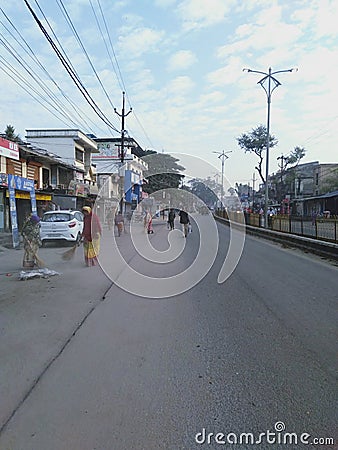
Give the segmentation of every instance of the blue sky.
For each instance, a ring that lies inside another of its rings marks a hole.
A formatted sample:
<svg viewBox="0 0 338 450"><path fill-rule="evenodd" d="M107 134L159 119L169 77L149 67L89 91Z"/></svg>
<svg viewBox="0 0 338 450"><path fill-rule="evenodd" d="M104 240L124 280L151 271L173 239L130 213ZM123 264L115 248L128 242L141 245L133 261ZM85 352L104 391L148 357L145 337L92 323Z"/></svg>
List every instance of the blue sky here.
<svg viewBox="0 0 338 450"><path fill-rule="evenodd" d="M282 84L272 93L271 114L271 131L280 142L270 153L270 174L278 169L277 156L288 154L295 146L305 146L306 156L302 161L338 162L337 142L338 106L338 2L334 0L290 0L286 1L260 0L39 0L28 1L57 45L61 44L83 84L100 108L118 130L122 127L113 107L121 111L122 89L126 90L126 108L132 105L133 111L126 119L126 130L145 148L174 153L187 153L206 160L220 170L220 161L212 151L232 151L225 165L225 172L231 183L239 182L246 183L252 179L256 158L242 152L235 138L261 124L266 124L266 95L258 83L260 75L241 71L245 67L265 72L271 67L273 71L298 67L297 72L279 74L277 78ZM13 125L22 138L26 128L77 128L100 137L117 136L93 111L77 89L33 19L24 1L2 0L0 15L0 40L1 94L0 129L4 130L7 124ZM64 111L68 108L65 95L78 106L67 117L48 111L46 100L51 100L24 67L49 87L57 101L57 109ZM68 14L89 58L89 62L66 20ZM52 79L30 58L21 45L36 56ZM29 46L30 50L14 29L12 23ZM31 92L34 86L34 99L23 88ZM21 61L21 66L13 55Z"/></svg>

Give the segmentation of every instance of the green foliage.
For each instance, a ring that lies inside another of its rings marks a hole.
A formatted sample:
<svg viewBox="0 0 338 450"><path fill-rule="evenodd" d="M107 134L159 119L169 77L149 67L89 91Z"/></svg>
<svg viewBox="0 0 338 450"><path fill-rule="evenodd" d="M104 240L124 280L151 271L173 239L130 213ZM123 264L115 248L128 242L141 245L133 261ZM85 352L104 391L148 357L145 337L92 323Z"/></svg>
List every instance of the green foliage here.
<svg viewBox="0 0 338 450"><path fill-rule="evenodd" d="M305 155L306 151L303 147L296 146L290 153L289 155L284 158L285 163L284 165L284 169L285 171L287 167L291 165L291 166L295 167Z"/></svg>
<svg viewBox="0 0 338 450"><path fill-rule="evenodd" d="M190 192L200 199L204 203L209 206L213 206L218 200L216 193L219 191L219 187L215 181L209 177L205 180L201 179L194 179L189 182L190 186Z"/></svg>
<svg viewBox="0 0 338 450"><path fill-rule="evenodd" d="M237 138L238 145L247 153L253 153L257 156L259 160L258 164L255 168L258 172L261 179L263 183L265 183L265 179L263 175L263 151L266 150L267 142L267 129L264 125L260 125L257 127L252 129L251 133L245 133ZM269 147L272 148L278 144L278 140L274 136L270 134L269 137Z"/></svg>
<svg viewBox="0 0 338 450"><path fill-rule="evenodd" d="M145 159L149 167L148 171L145 171L144 176L147 179L148 183L143 185L143 191L149 194L151 194L159 190L170 188L178 188L180 184L181 180L184 176L180 172L186 169L177 163L179 160L170 155L165 153L158 153L154 151L145 151L138 149L137 153L133 151L138 157Z"/></svg>
<svg viewBox="0 0 338 450"><path fill-rule="evenodd" d="M15 142L20 142L21 140L19 135L15 133L15 128L11 125L7 125L7 126L4 132L4 136L7 140Z"/></svg>

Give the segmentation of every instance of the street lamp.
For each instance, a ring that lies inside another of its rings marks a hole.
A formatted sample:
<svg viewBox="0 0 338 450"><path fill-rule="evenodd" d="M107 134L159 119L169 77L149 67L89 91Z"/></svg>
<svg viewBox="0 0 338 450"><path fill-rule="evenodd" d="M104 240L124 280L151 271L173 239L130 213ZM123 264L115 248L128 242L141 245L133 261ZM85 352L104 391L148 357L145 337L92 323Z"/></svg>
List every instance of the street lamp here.
<svg viewBox="0 0 338 450"><path fill-rule="evenodd" d="M269 158L270 136L270 112L271 96L273 91L281 84L273 75L280 73L297 71L299 69L295 68L273 72L270 66L268 73L260 71L253 70L246 68L242 70L245 71L265 75L262 79L257 82L264 90L267 96L268 109L267 112L267 132L266 155L266 162L265 185L265 229L268 225L268 186L269 164ZM268 80L268 85L267 87L263 84Z"/></svg>
<svg viewBox="0 0 338 450"><path fill-rule="evenodd" d="M223 207L224 203L223 201L224 193L224 161L229 158L226 154L226 153L230 153L233 151L230 151L224 152L224 150L221 152L212 151L220 156L217 157L222 160L222 168L221 187L221 207L223 211Z"/></svg>

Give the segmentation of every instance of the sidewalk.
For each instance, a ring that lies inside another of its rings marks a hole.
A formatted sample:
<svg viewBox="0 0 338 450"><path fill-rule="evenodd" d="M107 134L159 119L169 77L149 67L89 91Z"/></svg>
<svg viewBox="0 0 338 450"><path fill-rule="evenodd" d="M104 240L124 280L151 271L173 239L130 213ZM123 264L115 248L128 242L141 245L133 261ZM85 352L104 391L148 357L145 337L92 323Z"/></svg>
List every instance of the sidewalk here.
<svg viewBox="0 0 338 450"><path fill-rule="evenodd" d="M61 254L71 247L48 247L39 249L39 255L45 262L47 267L61 274L46 279L38 278L22 281L18 279L22 264L23 251L0 247L0 356L1 360L0 371L0 429L23 400L48 365L56 358L78 327L95 306L99 304L111 283L99 266L88 268L84 266L82 246L78 248L73 261L69 262L62 261Z"/></svg>
<svg viewBox="0 0 338 450"><path fill-rule="evenodd" d="M60 353L93 309L99 305L106 295L109 301L109 292L112 282L100 267L85 267L82 246L78 248L72 261L62 261L62 254L71 246L49 245L39 249L39 256L45 263L47 268L59 272L59 275L44 279L36 278L20 281L19 274L22 268L23 249L16 250L0 247L0 356L1 360L0 371L0 430L34 387L39 378ZM123 271L123 267L116 266L108 249L111 244L111 231L104 229L101 243L102 263L107 256L115 274ZM132 261L136 252L127 233L117 239L121 252L127 261ZM150 237L161 240L162 230L167 234L166 222L158 219L154 221L155 234ZM140 223L138 233L146 238L142 222Z"/></svg>

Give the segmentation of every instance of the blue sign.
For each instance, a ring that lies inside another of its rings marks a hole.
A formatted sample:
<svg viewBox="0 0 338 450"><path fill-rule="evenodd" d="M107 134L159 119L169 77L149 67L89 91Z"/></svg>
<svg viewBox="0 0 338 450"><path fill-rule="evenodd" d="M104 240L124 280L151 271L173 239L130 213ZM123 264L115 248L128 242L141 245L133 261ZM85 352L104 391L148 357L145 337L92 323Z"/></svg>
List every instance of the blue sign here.
<svg viewBox="0 0 338 450"><path fill-rule="evenodd" d="M12 231L12 237L13 247L15 248L19 247L20 244L18 228L17 219L16 203L15 198L15 183L14 176L10 174L9 173L8 178L9 201L10 205L11 225Z"/></svg>
<svg viewBox="0 0 338 450"><path fill-rule="evenodd" d="M35 195L34 180L27 179L16 175L8 174L8 185L10 208L11 222L13 247L15 248L19 247L20 243L18 227L17 219L17 215L15 195L15 189L30 192L32 214L37 215L36 197Z"/></svg>

